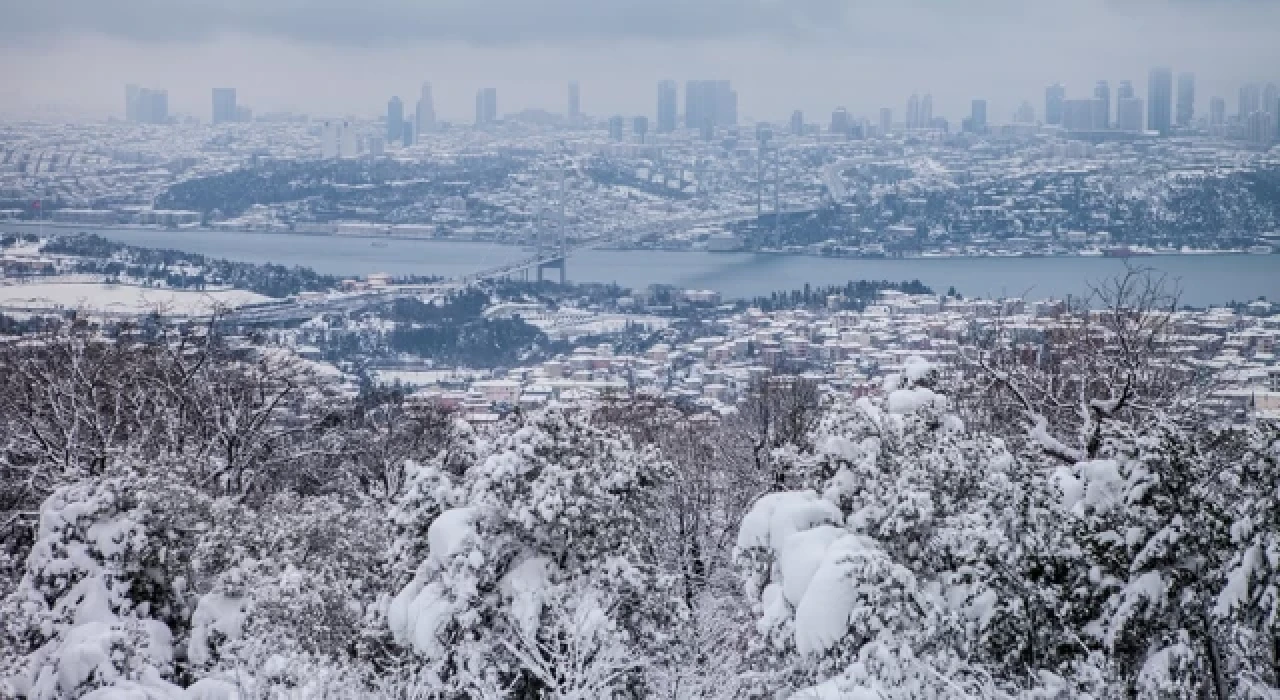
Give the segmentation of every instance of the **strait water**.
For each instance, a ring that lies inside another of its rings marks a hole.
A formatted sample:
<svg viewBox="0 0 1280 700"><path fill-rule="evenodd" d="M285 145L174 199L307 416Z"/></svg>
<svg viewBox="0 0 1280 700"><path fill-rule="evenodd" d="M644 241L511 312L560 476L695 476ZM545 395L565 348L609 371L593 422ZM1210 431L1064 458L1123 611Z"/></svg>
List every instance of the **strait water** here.
<svg viewBox="0 0 1280 700"><path fill-rule="evenodd" d="M612 282L637 290L655 282L717 291L727 298L751 297L777 291L866 279L908 280L918 279L941 293L951 286L967 296L1022 296L1038 298L1085 294L1090 284L1123 272L1124 260L1095 257L1015 258L849 259L745 253L586 250L568 259L568 280L575 282ZM280 234L112 228L91 231L133 246L174 249L240 261L304 266L333 275L361 275L378 272L456 277L529 256L529 252L516 247L484 243L405 240L387 240L375 247L370 239ZM1162 272L1180 287L1182 303L1200 306L1257 299L1280 300L1280 255L1169 255L1130 258L1128 262ZM33 230L27 226L3 224L0 231ZM45 233L74 231L49 227Z"/></svg>

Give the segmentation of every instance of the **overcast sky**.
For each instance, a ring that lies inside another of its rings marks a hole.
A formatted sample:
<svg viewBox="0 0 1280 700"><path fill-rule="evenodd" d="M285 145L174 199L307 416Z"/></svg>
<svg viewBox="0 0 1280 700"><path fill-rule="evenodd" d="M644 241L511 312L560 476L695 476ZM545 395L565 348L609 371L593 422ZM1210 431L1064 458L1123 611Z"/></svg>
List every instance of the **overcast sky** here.
<svg viewBox="0 0 1280 700"><path fill-rule="evenodd" d="M125 82L169 89L171 111L209 119L211 86L231 86L254 111L294 110L316 115L380 115L392 94L413 102L422 81L432 82L441 118L470 121L477 87L496 86L501 114L532 106L563 113L567 80L580 81L584 111L594 115L654 113L658 79L728 78L735 82L744 119L783 119L798 107L810 120L825 121L838 105L865 117L888 105L899 121L911 92L933 93L936 113L956 120L967 113L972 97L988 98L992 122L1005 122L1024 98L1041 114L1046 83L1063 81L1070 96L1087 96L1095 80L1129 80L1144 94L1148 68L1156 64L1197 73L1197 112L1206 112L1210 95L1225 95L1232 113L1241 82L1280 82L1280 0L0 0L0 110L12 114L57 113L98 118L122 114Z"/></svg>

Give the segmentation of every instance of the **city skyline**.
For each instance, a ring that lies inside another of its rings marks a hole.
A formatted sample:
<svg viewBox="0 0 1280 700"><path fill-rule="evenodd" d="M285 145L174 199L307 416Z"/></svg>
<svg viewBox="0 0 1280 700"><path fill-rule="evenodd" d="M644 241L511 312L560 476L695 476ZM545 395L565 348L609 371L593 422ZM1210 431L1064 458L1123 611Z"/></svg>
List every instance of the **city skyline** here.
<svg viewBox="0 0 1280 700"><path fill-rule="evenodd" d="M1097 80L1090 93L1080 98L1061 82L1046 85L1039 112L1026 98L1010 113L992 118L987 98L974 96L960 113L954 115L934 113L932 92L912 92L906 99L905 120L891 124L910 130L934 128L965 130L977 102L982 102L981 126L1027 123L1062 126L1070 130L1137 130L1153 128L1153 95L1161 94L1164 124L1153 129L1167 136L1174 127L1187 128L1199 123L1214 125L1214 103L1226 101L1222 95L1202 96L1197 101L1194 73L1179 71L1175 95L1172 71L1166 66L1154 66L1147 73L1145 99L1140 98L1132 80L1120 80L1113 103L1108 80ZM689 120L703 122L697 111L703 102L713 105L727 101L726 117L713 117L710 121L713 128L762 122L784 125L793 122L798 109L793 109L788 117L769 119L738 119L738 94L729 80L661 80L657 82L657 100L649 112L593 114L581 109L580 81L568 81L568 98L564 112L518 105L504 111L496 109L496 87L478 87L473 104L485 114L473 111L470 118L457 119L454 124L500 122L506 115L532 109L560 115L576 125L589 118L607 126L614 117L654 119L659 134L678 128L702 128ZM315 120L363 118L387 123L389 142L407 125L417 134L437 128L431 82L423 82L416 105L393 95L386 108L373 115L350 111L344 116L306 115ZM1245 82L1238 87L1236 111L1228 115L1242 119L1255 110L1280 115L1280 87L1275 83ZM214 119L168 111L168 119L194 118L200 122L249 121L247 108L235 106L237 88L214 87ZM851 125L865 123L884 131L885 110L893 111L892 107L880 107L863 114L840 106L833 109L845 114ZM147 121L130 112L136 83L127 84L123 111L110 117L128 121ZM229 99L231 118L219 118L219 99ZM1132 110L1140 108L1143 112L1140 124ZM695 114L689 115L689 99L694 99ZM723 96L704 94L707 90L724 92ZM1125 109L1130 111L1130 120L1121 119Z"/></svg>
<svg viewBox="0 0 1280 700"><path fill-rule="evenodd" d="M871 1L855 13L839 2L800 2L781 5L712 0L691 8L648 3L629 22L616 7L586 13L580 0L562 0L507 17L491 11L502 2L482 1L441 20L434 10L383 0L366 11L332 0L325 4L349 25L348 36L317 30L318 15L287 28L290 8L279 8L275 23L234 3L220 9L177 2L141 19L133 4L76 14L23 6L0 31L6 40L0 59L9 69L0 78L0 103L8 113L64 113L98 119L119 113L118 85L132 83L170 86L170 113L208 116L210 87L235 86L240 99L262 112L289 110L320 116L377 115L390 94L413 95L424 71L434 84L438 118L454 122L471 121L476 88L495 86L510 112L525 107L563 113L565 82L575 79L591 97L583 112L600 117L618 113L654 115L653 85L665 78L683 81L710 75L731 81L740 94L740 115L783 123L794 109L823 115L842 105L855 115L872 116L885 105L900 113L909 93L933 94L934 113L957 123L977 96L987 100L992 123L1003 121L1054 81L1066 84L1069 97L1087 97L1098 80L1131 80L1143 96L1147 71L1157 64L1196 74L1196 114L1206 114L1213 95L1233 99L1241 83L1275 81L1280 49L1263 28L1280 23L1280 7L1262 3L1224 5L1195 0L1176 5L1146 1L1121 7L1095 0L1055 9L1017 6L1009 0L987 0L959 9ZM872 20L891 21L913 30L885 38ZM194 35L174 18L200 19L209 31ZM1097 50L1075 52L1080 37L1088 37ZM557 20L565 25L540 36L535 30ZM385 27L370 18L392 15ZM425 30L426 18L440 26Z"/></svg>

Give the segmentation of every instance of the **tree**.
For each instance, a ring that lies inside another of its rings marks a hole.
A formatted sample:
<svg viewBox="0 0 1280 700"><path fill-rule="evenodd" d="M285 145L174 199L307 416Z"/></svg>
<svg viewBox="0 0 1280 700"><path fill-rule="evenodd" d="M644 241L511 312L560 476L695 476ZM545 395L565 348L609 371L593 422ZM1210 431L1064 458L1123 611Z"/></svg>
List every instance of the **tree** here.
<svg viewBox="0 0 1280 700"><path fill-rule="evenodd" d="M544 650L565 650L564 643L602 643L597 653L612 655L612 643L624 643L631 659L661 659L679 610L673 579L660 572L645 522L658 488L670 469L651 449L637 448L623 432L593 426L581 417L552 413L525 420L478 451L477 460L462 476L451 476L438 459L414 470L408 497L402 502L397 519L403 528L395 552L426 551L411 579L391 603L386 615L396 643L412 650L425 666L432 684L447 695L500 691L514 697L532 696L561 687L560 683L587 670L546 665L573 659ZM604 674L614 680L614 693L643 694L643 674L630 668ZM607 617L607 635L574 636L581 631L564 619L576 620L580 613ZM597 600L596 612L550 607L546 601L582 601ZM425 549L419 539L423 522L428 522ZM508 647L503 640L522 639L521 646Z"/></svg>

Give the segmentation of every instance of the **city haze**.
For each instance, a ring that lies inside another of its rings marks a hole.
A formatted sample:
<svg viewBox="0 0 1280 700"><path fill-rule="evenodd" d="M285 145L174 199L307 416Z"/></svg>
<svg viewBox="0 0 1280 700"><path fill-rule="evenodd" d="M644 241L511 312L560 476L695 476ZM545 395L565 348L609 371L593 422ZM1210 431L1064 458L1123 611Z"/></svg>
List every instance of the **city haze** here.
<svg viewBox="0 0 1280 700"><path fill-rule="evenodd" d="M1197 113L1204 114L1213 95L1233 100L1241 83L1264 80L1280 59L1274 28L1280 25L1280 3L1202 1L1033 3L993 0L965 3L711 0L694 4L675 2L404 2L143 2L4 2L5 24L0 34L0 109L9 116L121 117L123 84L136 83L168 88L171 113L209 119L209 88L235 85L241 102L260 112L286 110L321 116L382 114L388 94L413 95L420 81L432 81L440 119L469 122L476 88L497 87L501 114L532 107L563 113L565 82L579 80L586 115L653 114L656 81L714 76L733 80L745 119L781 120L796 108L817 116L841 105L864 117L887 105L900 114L909 93L932 93L935 114L959 121L975 98L987 98L992 122L1006 122L1024 99L1041 108L1045 84L1062 82L1071 96L1087 96L1095 80L1131 80L1143 95L1150 66L1163 65L1197 74Z"/></svg>

